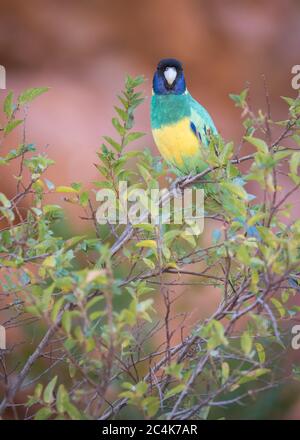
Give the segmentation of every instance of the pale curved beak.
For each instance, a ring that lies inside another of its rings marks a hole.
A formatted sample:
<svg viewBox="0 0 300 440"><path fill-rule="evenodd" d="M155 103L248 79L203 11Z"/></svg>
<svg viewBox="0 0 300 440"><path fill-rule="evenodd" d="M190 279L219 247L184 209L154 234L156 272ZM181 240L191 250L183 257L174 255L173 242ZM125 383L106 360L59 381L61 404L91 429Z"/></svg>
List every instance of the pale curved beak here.
<svg viewBox="0 0 300 440"><path fill-rule="evenodd" d="M170 86L172 85L176 78L177 74L177 70L173 67L167 67L164 72L164 77L165 75L166 80Z"/></svg>

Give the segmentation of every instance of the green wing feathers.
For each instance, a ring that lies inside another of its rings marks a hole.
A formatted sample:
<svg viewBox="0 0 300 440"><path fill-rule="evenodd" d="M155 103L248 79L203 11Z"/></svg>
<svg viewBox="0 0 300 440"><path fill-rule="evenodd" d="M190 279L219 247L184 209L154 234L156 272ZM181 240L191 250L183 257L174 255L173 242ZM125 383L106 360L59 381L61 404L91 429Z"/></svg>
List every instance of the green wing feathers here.
<svg viewBox="0 0 300 440"><path fill-rule="evenodd" d="M204 107L200 104L190 95L189 98L190 102L191 114L191 122L196 128L200 141L204 146L208 146L209 142L209 138L210 134L217 135L218 133L213 121L211 117Z"/></svg>

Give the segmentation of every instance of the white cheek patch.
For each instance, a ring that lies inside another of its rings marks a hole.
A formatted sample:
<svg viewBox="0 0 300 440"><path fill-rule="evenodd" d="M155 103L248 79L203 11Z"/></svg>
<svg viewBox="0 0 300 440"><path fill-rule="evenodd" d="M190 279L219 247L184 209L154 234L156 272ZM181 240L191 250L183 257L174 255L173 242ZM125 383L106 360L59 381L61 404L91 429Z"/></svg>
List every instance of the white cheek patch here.
<svg viewBox="0 0 300 440"><path fill-rule="evenodd" d="M164 72L164 75L169 85L172 85L176 78L177 74L177 70L173 67L167 67Z"/></svg>

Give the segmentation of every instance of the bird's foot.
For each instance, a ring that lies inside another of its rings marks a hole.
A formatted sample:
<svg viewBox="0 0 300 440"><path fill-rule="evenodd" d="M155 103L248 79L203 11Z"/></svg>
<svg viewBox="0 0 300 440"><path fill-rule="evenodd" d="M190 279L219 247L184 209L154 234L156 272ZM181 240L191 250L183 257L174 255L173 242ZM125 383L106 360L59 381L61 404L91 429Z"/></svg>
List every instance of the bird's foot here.
<svg viewBox="0 0 300 440"><path fill-rule="evenodd" d="M173 183L171 187L171 192L173 192L175 196L181 196L183 192L183 188L181 186L184 182L189 180L189 179L195 175L192 172L187 175L178 177Z"/></svg>
<svg viewBox="0 0 300 440"><path fill-rule="evenodd" d="M185 177L179 177L172 183L171 187L171 191L174 195L175 197L179 197L182 193L182 187L181 189L180 185L185 179Z"/></svg>

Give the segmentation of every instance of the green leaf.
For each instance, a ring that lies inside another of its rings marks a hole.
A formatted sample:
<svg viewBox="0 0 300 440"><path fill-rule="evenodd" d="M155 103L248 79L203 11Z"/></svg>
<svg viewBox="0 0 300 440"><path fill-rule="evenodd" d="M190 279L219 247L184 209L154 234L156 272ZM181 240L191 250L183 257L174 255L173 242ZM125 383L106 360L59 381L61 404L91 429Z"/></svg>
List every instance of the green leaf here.
<svg viewBox="0 0 300 440"><path fill-rule="evenodd" d="M144 258L142 259L146 266L147 266L152 270L156 269L155 268L155 263L151 260L148 258Z"/></svg>
<svg viewBox="0 0 300 440"><path fill-rule="evenodd" d="M53 393L57 380L57 376L55 376L48 384L45 388L44 390L43 397L44 402L50 404L54 401Z"/></svg>
<svg viewBox="0 0 300 440"><path fill-rule="evenodd" d="M46 92L50 89L46 87L41 87L43 88L30 88L26 90L19 96L18 101L19 104L22 105L26 104L32 101L37 97Z"/></svg>
<svg viewBox="0 0 300 440"><path fill-rule="evenodd" d="M281 299L282 303L286 303L289 299L290 295L290 292L286 290L287 291L283 291L281 295Z"/></svg>
<svg viewBox="0 0 300 440"><path fill-rule="evenodd" d="M89 316L90 320L93 321L97 320L104 315L104 312L102 311L96 311L92 312Z"/></svg>
<svg viewBox="0 0 300 440"><path fill-rule="evenodd" d="M67 393L63 384L60 384L58 388L58 390L56 398L56 408L59 413L64 413L65 411L65 401L68 401L69 398Z"/></svg>
<svg viewBox="0 0 300 440"><path fill-rule="evenodd" d="M62 325L64 329L67 333L70 333L71 327L71 315L69 311L65 311L62 318Z"/></svg>
<svg viewBox="0 0 300 440"><path fill-rule="evenodd" d="M75 189L76 191L80 191L82 188L82 183L78 182L73 182L71 185L71 187Z"/></svg>
<svg viewBox="0 0 300 440"><path fill-rule="evenodd" d="M132 383L128 382L123 382L122 385L123 388L129 390L130 390L134 389L134 385Z"/></svg>
<svg viewBox="0 0 300 440"><path fill-rule="evenodd" d="M258 212L258 213L249 218L247 222L249 226L252 226L261 221L265 218L266 214L262 212Z"/></svg>
<svg viewBox="0 0 300 440"><path fill-rule="evenodd" d="M128 118L128 113L124 110L116 106L114 106L115 109L118 114L123 121L126 122Z"/></svg>
<svg viewBox="0 0 300 440"><path fill-rule="evenodd" d="M243 186L235 184L231 182L222 182L220 185L225 189L241 198L241 199L246 200L248 199L248 195L246 191L243 187Z"/></svg>
<svg viewBox="0 0 300 440"><path fill-rule="evenodd" d="M125 128L122 126L117 118L112 118L112 123L114 127L120 135L120 136L124 136L126 132Z"/></svg>
<svg viewBox="0 0 300 440"><path fill-rule="evenodd" d="M218 347L219 345L223 345L227 346L229 342L225 335L225 333L224 328L222 323L216 320L212 320L202 329L204 337L208 337L207 346L207 350L211 351Z"/></svg>
<svg viewBox="0 0 300 440"><path fill-rule="evenodd" d="M138 383L135 386L135 390L138 395L142 396L146 393L148 388L148 384L146 382L142 381Z"/></svg>
<svg viewBox="0 0 300 440"><path fill-rule="evenodd" d="M252 349L252 338L249 332L248 331L244 331L242 335L240 340L241 344L241 347L245 355L248 356L250 353Z"/></svg>
<svg viewBox="0 0 300 440"><path fill-rule="evenodd" d="M8 119L10 119L12 115L14 110L13 101L13 93L11 90L6 97L4 101L3 108L3 110L6 115Z"/></svg>
<svg viewBox="0 0 300 440"><path fill-rule="evenodd" d="M182 373L184 368L184 364L182 363L172 362L169 366L165 368L165 373L174 377L179 380L182 379Z"/></svg>
<svg viewBox="0 0 300 440"><path fill-rule="evenodd" d="M291 155L291 151L277 151L273 156L273 157L276 162L280 162L283 159Z"/></svg>
<svg viewBox="0 0 300 440"><path fill-rule="evenodd" d="M249 88L245 89L239 94L229 94L230 99L232 99L235 103L236 107L240 107L243 108L246 102L246 100L248 93L248 89Z"/></svg>
<svg viewBox="0 0 300 440"><path fill-rule="evenodd" d="M64 249L66 252L66 250L74 248L77 244L83 241L86 237L87 236L75 236L65 241L64 245Z"/></svg>
<svg viewBox="0 0 300 440"><path fill-rule="evenodd" d="M147 223L141 224L136 223L132 225L132 227L138 229L142 229L146 231L150 232L154 231L155 227L154 225L150 223Z"/></svg>
<svg viewBox="0 0 300 440"><path fill-rule="evenodd" d="M46 258L45 259L42 264L44 267L51 268L55 268L56 266L56 260L55 256L52 255Z"/></svg>
<svg viewBox="0 0 300 440"><path fill-rule="evenodd" d="M78 193L78 191L72 187L68 186L59 186L56 188L56 192L61 193Z"/></svg>
<svg viewBox="0 0 300 440"><path fill-rule="evenodd" d="M76 370L77 372L76 368L73 363L70 362L69 365L69 372L70 378L74 378L76 374Z"/></svg>
<svg viewBox="0 0 300 440"><path fill-rule="evenodd" d="M45 205L43 208L43 212L47 218L47 219L54 220L58 220L63 218L63 213L62 208L58 205Z"/></svg>
<svg viewBox="0 0 300 440"><path fill-rule="evenodd" d="M299 145L300 145L300 135L294 134L292 137L293 140Z"/></svg>
<svg viewBox="0 0 300 440"><path fill-rule="evenodd" d="M173 396L182 392L185 388L185 384L180 384L176 386L168 391L167 392L165 395L165 399L167 399Z"/></svg>
<svg viewBox="0 0 300 440"><path fill-rule="evenodd" d="M84 207L86 207L88 204L89 199L89 195L88 191L84 191L86 192L81 193L79 199L80 205Z"/></svg>
<svg viewBox="0 0 300 440"><path fill-rule="evenodd" d="M136 140L146 135L142 132L133 132L129 134L125 137L124 145L127 145L135 140Z"/></svg>
<svg viewBox="0 0 300 440"><path fill-rule="evenodd" d="M294 106L295 102L295 99L289 97L281 96L281 97L289 106L290 107Z"/></svg>
<svg viewBox="0 0 300 440"><path fill-rule="evenodd" d="M34 391L34 396L37 400L40 399L41 395L42 395L43 385L39 383L39 385L38 383Z"/></svg>
<svg viewBox="0 0 300 440"><path fill-rule="evenodd" d="M281 319L282 318L285 316L286 312L285 308L283 306L279 300L275 298L271 298L271 301L272 303L276 308Z"/></svg>
<svg viewBox="0 0 300 440"><path fill-rule="evenodd" d="M167 231L163 236L163 240L164 242L167 246L171 244L175 238L176 238L183 232L178 229L174 229L174 230Z"/></svg>
<svg viewBox="0 0 300 440"><path fill-rule="evenodd" d="M81 414L79 410L68 400L69 401L66 401L64 405L65 409L69 416L72 420L81 420L84 418Z"/></svg>
<svg viewBox="0 0 300 440"><path fill-rule="evenodd" d="M249 253L246 245L241 244L238 248L237 250L236 257L242 264L248 266L250 263L250 255Z"/></svg>
<svg viewBox="0 0 300 440"><path fill-rule="evenodd" d="M11 204L10 200L8 200L6 196L4 195L6 194L0 193L0 203L2 204L4 208L9 208L7 209L11 208Z"/></svg>
<svg viewBox="0 0 300 440"><path fill-rule="evenodd" d="M292 175L298 176L298 168L300 164L300 152L296 152L294 153L293 153L290 159L290 170Z"/></svg>
<svg viewBox="0 0 300 440"><path fill-rule="evenodd" d="M255 146L258 151L265 154L269 153L269 149L267 144L266 143L266 142L261 139L254 137L249 136L245 136L244 139L248 142Z"/></svg>
<svg viewBox="0 0 300 440"><path fill-rule="evenodd" d="M110 137L108 136L104 136L104 138L117 152L121 152L122 148L120 144Z"/></svg>
<svg viewBox="0 0 300 440"><path fill-rule="evenodd" d="M149 417L154 417L157 413L160 407L160 401L157 397L151 396L150 396L143 399L142 404L142 405L148 416Z"/></svg>
<svg viewBox="0 0 300 440"><path fill-rule="evenodd" d="M197 246L196 245L196 241L194 236L190 234L185 231L181 233L180 236L183 239L193 247Z"/></svg>
<svg viewBox="0 0 300 440"><path fill-rule="evenodd" d="M10 133L18 126L23 123L23 120L14 119L8 123L4 129L4 132L6 135Z"/></svg>
<svg viewBox="0 0 300 440"><path fill-rule="evenodd" d="M96 296L89 301L88 302L86 306L86 310L87 310L91 308L97 304L99 302L104 300L104 297L99 295L97 296Z"/></svg>
<svg viewBox="0 0 300 440"><path fill-rule="evenodd" d="M136 247L140 248L143 247L155 249L157 248L157 244L156 241L152 240L143 240L139 242L136 245Z"/></svg>
<svg viewBox="0 0 300 440"><path fill-rule="evenodd" d="M128 75L126 79L125 85L127 89L130 88L135 88L144 83L145 79L144 76L140 75L134 78Z"/></svg>
<svg viewBox="0 0 300 440"><path fill-rule="evenodd" d="M245 374L239 379L238 383L241 385L251 381L255 380L261 376L266 374L270 372L272 370L265 368L258 368L258 369L251 371Z"/></svg>
<svg viewBox="0 0 300 440"><path fill-rule="evenodd" d="M45 407L38 410L34 417L35 420L45 420L49 418L52 414L52 410L50 408L46 407Z"/></svg>
<svg viewBox="0 0 300 440"><path fill-rule="evenodd" d="M232 142L225 144L224 148L219 156L219 160L221 165L223 165L233 156L234 143Z"/></svg>
<svg viewBox="0 0 300 440"><path fill-rule="evenodd" d="M138 168L140 172L141 175L145 181L146 183L147 181L152 179L152 175L151 174L143 165L139 164L138 163Z"/></svg>
<svg viewBox="0 0 300 440"><path fill-rule="evenodd" d="M263 364L264 364L265 360L266 360L266 356L264 348L262 344L260 343L255 343L255 346L259 360L260 363Z"/></svg>
<svg viewBox="0 0 300 440"><path fill-rule="evenodd" d="M65 299L64 297L60 297L55 303L52 309L51 316L52 321L55 321L58 315L59 311L60 311Z"/></svg>
<svg viewBox="0 0 300 440"><path fill-rule="evenodd" d="M222 385L227 382L228 378L229 378L230 368L228 363L226 362L222 362L222 373L221 371L222 377Z"/></svg>

